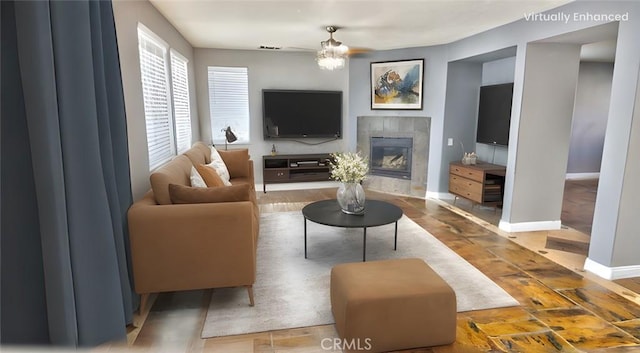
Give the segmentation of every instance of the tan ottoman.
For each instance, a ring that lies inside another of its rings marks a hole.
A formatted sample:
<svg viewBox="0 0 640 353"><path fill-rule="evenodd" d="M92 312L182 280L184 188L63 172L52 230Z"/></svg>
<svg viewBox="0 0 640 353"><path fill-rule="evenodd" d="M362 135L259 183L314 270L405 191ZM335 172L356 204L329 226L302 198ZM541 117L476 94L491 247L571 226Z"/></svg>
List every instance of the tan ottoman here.
<svg viewBox="0 0 640 353"><path fill-rule="evenodd" d="M330 292L332 309L337 331L342 340L342 348L347 352L362 350L378 352L448 344L455 342L456 330L456 297L451 287L421 259L400 259L392 260L342 264L334 267L331 272Z"/></svg>

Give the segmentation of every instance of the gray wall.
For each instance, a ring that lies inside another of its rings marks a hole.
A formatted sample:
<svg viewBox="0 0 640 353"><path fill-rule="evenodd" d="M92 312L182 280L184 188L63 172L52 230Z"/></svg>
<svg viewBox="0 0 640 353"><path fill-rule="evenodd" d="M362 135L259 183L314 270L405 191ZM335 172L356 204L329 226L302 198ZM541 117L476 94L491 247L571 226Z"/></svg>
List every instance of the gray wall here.
<svg viewBox="0 0 640 353"><path fill-rule="evenodd" d="M113 6L121 68L127 120L131 174L132 191L134 199L140 198L149 188L149 168L146 129L142 92L138 45L137 27L140 22L189 60L188 64L191 107L193 142L200 136L195 94L193 48L183 37L148 1L114 1Z"/></svg>
<svg viewBox="0 0 640 353"><path fill-rule="evenodd" d="M567 173L598 173L600 169L610 100L613 71L613 63L589 62L581 62L580 67L573 118L569 156L567 167Z"/></svg>
<svg viewBox="0 0 640 353"><path fill-rule="evenodd" d="M568 13L629 13L629 20L619 23L611 96L603 153L597 202L595 209L589 259L598 264L605 266L640 265L638 255L638 236L632 234L632 229L640 229L640 218L632 216L631 202L638 199L638 183L631 180L638 178L637 170L633 166L640 161L640 149L630 149L632 140L635 102L637 89L640 57L640 42L633 38L640 32L640 2L598 2L578 1L553 10ZM514 81L514 105L512 109L511 139L518 140L532 133L520 126L520 114L523 92L526 55L526 43L591 27L602 23L588 21L550 22L535 22L519 21L514 23L461 40L448 46L450 60L457 60L517 44L518 48ZM525 160L516 160L518 143L510 143L508 155L503 220L509 221L513 200L515 172ZM526 206L532 210L531 215L536 214L535 210L546 207L543 202ZM522 213L518 216L526 216L522 222L537 220Z"/></svg>
<svg viewBox="0 0 640 353"><path fill-rule="evenodd" d="M516 58L515 56L483 63L482 68L482 85L493 85L497 84L510 83L514 81L515 66Z"/></svg>
<svg viewBox="0 0 640 353"><path fill-rule="evenodd" d="M371 61L426 58L424 113L432 118L432 130L427 187L428 193L437 194L447 192L447 183L440 177L448 172L443 166L442 159L445 154L446 142L444 138L444 107L447 78L447 63L501 50L513 46L517 47L514 75L514 95L510 136L511 141L507 152L507 169L503 218L506 224L514 223L556 222L559 218L555 211L547 213L543 212L555 198L533 198L526 195L526 190L544 194L550 192L548 188L538 189L539 182L531 178L519 180L519 185L515 186L516 170L543 155L540 151L534 152L530 141L541 138L535 122L526 120L534 118L532 114L521 123L521 112L524 96L526 66L534 64L528 58L528 43L604 24L596 21L545 22L521 20L441 47L414 48L374 53L371 57L351 60L350 75L350 116L376 114L380 111L370 111L368 74ZM640 229L640 218L625 217L618 222L618 216L627 209L621 193L623 189L636 196L638 186L625 183L625 173L628 178L635 170L626 168L627 162L640 161L639 149L629 149L631 125L638 81L638 65L640 53L640 42L633 39L633 33L640 33L640 3L632 2L576 1L550 11L569 13L602 13L623 14L629 11L629 20L619 25L616 61L612 83L611 101L603 154L603 160L589 257L598 263L608 266L631 263L640 265L640 260L621 251L616 254L615 249L631 249L638 253L637 239L628 234L619 233L619 229ZM564 178L568 157L563 149L564 163L553 157L558 169L552 171L536 169L535 174L552 172L552 190L556 189L558 170ZM524 197L530 203L513 206L511 202L515 200L514 193ZM570 130L562 131L566 143L569 138ZM520 152L519 139L524 139L523 147L527 150ZM393 114L404 115L405 111L397 111ZM545 155L557 153L545 150ZM513 219L511 207L516 208ZM534 96L528 99L540 100ZM554 209L561 206L553 205Z"/></svg>
<svg viewBox="0 0 640 353"><path fill-rule="evenodd" d="M444 148L442 153L441 170L446 171L451 161L461 161L464 152L469 152L475 151L476 129L476 120L478 109L479 90L482 74L482 63L461 61L448 63L446 94L443 132L444 130ZM440 181L441 185L448 185L449 173L440 173ZM448 138L454 138L453 146L448 146ZM464 146L464 151L462 149L461 141Z"/></svg>
<svg viewBox="0 0 640 353"><path fill-rule="evenodd" d="M607 253L610 242L602 242L609 239L602 239L604 234L598 233L598 239L594 244L602 245L606 244L605 248L590 250L589 257L600 263L609 264L613 266L639 266L638 262L640 246L640 237L638 232L640 225L638 214L638 200L640 200L640 188L638 181L640 174L640 159L637 154L640 149L640 86L636 90L636 97L629 135L629 141L628 148L623 154L626 158L623 176L624 180L621 192L616 233L611 253ZM634 276L638 277L637 268ZM603 207L600 203L597 207ZM640 81L640 74L637 79Z"/></svg>
<svg viewBox="0 0 640 353"><path fill-rule="evenodd" d="M517 49L514 79L514 92L510 136L511 142L508 149L506 181L505 188L505 199L501 224L505 228L510 225L510 210L512 206L515 173L516 169L523 161L517 160L517 141L521 136L527 136L531 132L520 128L520 112L523 95L527 43L581 30L602 24L602 22L590 21L549 22L522 20L458 41L448 45L449 60L460 60L516 45ZM573 3L551 10L555 12L562 11L569 14L576 13L630 13L630 20L625 24L640 21L640 19L634 18L634 14L638 12L640 4L629 2L584 2L573 2ZM520 220L525 224L533 224L534 228L538 220L532 217ZM611 244L617 235L609 228L606 237ZM629 67L624 69L634 82L636 70ZM532 204L528 206L535 209L545 208L545 204ZM549 219L542 222L555 221L555 219ZM618 38L618 48L622 45ZM623 101L629 101L627 96ZM606 223L613 221L609 219Z"/></svg>
<svg viewBox="0 0 640 353"><path fill-rule="evenodd" d="M572 123L572 128L567 173L596 173L600 171L600 167L608 112L613 70L613 63L593 62L581 62ZM515 57L511 57L483 63L482 71L482 85L489 85L514 82ZM506 166L508 148L501 146L493 146L485 144L476 144L476 150L480 160L487 161Z"/></svg>
<svg viewBox="0 0 640 353"><path fill-rule="evenodd" d="M448 183L444 183L442 175L448 171L443 168L443 155L446 148L446 136L444 136L444 108L448 62L461 60L511 47L517 46L520 57L516 57L514 73L514 106L512 111L512 134L518 134L518 117L514 120L513 116L519 116L524 71L526 48L527 43L591 27L603 23L593 21L565 22L538 22L521 20L444 46L411 48L376 52L363 58L354 58L350 60L349 77L350 92L349 113L350 118L361 115L412 115L412 111L374 111L370 110L369 85L370 62L390 60L401 60L419 58L425 58L425 92L424 111L426 116L432 117L432 134L427 185L428 193L435 194L446 193ZM623 13L638 7L639 4L624 2L577 2L558 8L568 13L580 12L605 13ZM510 147L507 151L508 181L513 178L512 173L515 167L515 149ZM496 152L495 162L504 163L504 151Z"/></svg>
<svg viewBox="0 0 640 353"><path fill-rule="evenodd" d="M315 62L315 53L297 52L274 52L264 51L204 49L198 48L195 52L195 67L198 108L201 130L201 140L207 143L211 143L211 136L207 70L208 66L248 67L249 85L250 136L250 145L232 144L229 148L248 148L253 160L256 182L262 183L262 156L269 154L274 143L279 154L322 153L342 151L346 149L346 138L317 145L309 145L293 141L281 140L264 140L262 118L262 89L299 89L334 90L343 92L343 135L348 131L355 131L356 120L348 118L347 109L349 100L348 77L348 69L333 71L322 71ZM314 139L306 142L315 143L326 141L321 139Z"/></svg>
<svg viewBox="0 0 640 353"><path fill-rule="evenodd" d="M633 3L633 7L629 3L630 20L619 24L616 52L616 60L614 66L610 102L597 197L596 201L589 254L589 259L604 266L617 266L640 265L638 254L640 247L638 232L640 225L637 203L640 198L640 187L638 180L640 173L640 102L638 87L640 76L640 43L637 39L637 33L640 33L640 3Z"/></svg>
<svg viewBox="0 0 640 353"><path fill-rule="evenodd" d="M515 141L517 166L515 173L511 199L511 208L503 213L502 220L510 223L535 222L556 222L559 227L566 167L568 152L575 93L578 78L580 45L572 44L529 44L527 48L522 105L519 118L519 137L516 142L512 135L511 141Z"/></svg>
<svg viewBox="0 0 640 353"><path fill-rule="evenodd" d="M349 65L349 120L353 122L352 129L348 131L347 141L350 149L355 149L356 141L356 126L355 122L358 116L423 116L431 118L431 133L429 147L429 167L427 171L427 190L440 190L440 167L442 158L445 91L447 75L446 46L434 46L432 47L425 47L375 52L363 57L351 58ZM410 110L371 110L370 62L416 59L425 59L424 66L423 107L422 111ZM448 184L444 184L445 191Z"/></svg>
<svg viewBox="0 0 640 353"><path fill-rule="evenodd" d="M567 173L596 173L600 171L600 167L610 98L613 69L613 63L595 62L581 62L572 123L572 128ZM482 85L489 85L506 83L514 81L515 64L515 56L483 63L482 70ZM501 165L507 164L508 147L476 144L476 151L480 160L486 161Z"/></svg>

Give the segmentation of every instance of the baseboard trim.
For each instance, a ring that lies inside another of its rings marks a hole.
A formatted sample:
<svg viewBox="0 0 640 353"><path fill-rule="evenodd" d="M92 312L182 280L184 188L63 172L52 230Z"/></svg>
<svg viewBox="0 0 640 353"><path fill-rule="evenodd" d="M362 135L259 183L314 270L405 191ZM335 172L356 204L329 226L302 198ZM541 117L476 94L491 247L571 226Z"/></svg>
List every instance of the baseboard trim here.
<svg viewBox="0 0 640 353"><path fill-rule="evenodd" d="M597 172L593 172L591 173L566 173L566 180L584 180L595 179L599 179L601 173Z"/></svg>
<svg viewBox="0 0 640 353"><path fill-rule="evenodd" d="M427 191L426 196L427 198L440 199L440 200L447 199L454 199L455 197L453 194L445 192L437 192Z"/></svg>
<svg viewBox="0 0 640 353"><path fill-rule="evenodd" d="M499 228L507 232L524 232L531 231L554 230L561 228L561 220L553 221L525 222L515 223L511 223L501 220L499 223Z"/></svg>
<svg viewBox="0 0 640 353"><path fill-rule="evenodd" d="M608 280L612 280L635 277L640 277L640 265L622 266L614 267L610 267L606 266L587 258L585 262L584 269L598 276Z"/></svg>

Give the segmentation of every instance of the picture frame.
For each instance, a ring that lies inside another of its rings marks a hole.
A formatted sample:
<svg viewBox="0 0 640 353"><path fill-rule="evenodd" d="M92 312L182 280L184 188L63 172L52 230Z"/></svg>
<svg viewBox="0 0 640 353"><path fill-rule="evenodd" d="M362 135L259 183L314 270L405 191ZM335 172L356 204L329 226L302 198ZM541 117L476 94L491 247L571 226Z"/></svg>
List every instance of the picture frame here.
<svg viewBox="0 0 640 353"><path fill-rule="evenodd" d="M396 110L423 110L423 75L424 59L407 60L378 62L371 62L371 110L389 109Z"/></svg>

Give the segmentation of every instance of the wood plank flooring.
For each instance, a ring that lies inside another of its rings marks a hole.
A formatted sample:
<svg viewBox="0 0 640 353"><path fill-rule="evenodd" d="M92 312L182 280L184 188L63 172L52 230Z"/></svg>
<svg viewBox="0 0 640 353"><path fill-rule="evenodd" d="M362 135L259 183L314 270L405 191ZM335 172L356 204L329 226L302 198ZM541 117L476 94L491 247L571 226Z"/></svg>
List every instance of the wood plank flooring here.
<svg viewBox="0 0 640 353"><path fill-rule="evenodd" d="M577 257L569 254L561 255L562 263L565 267L582 267L575 264L577 258L581 264L588 254L598 183L598 179L588 179L586 180L566 180L565 184L561 218L563 226L561 230L548 232L544 238L543 248L567 252L578 255ZM455 201L444 201L448 204L454 205L460 214L480 219L488 225L497 226L501 216L501 210L490 207L478 206L464 199L459 199ZM633 297L632 292L640 293L640 277L621 280L616 280L615 283L630 290L625 294L629 297ZM545 253L542 249L539 253Z"/></svg>
<svg viewBox="0 0 640 353"><path fill-rule="evenodd" d="M591 234L592 226L598 183L599 179L588 179L586 180L567 180L565 183L563 203L561 218L563 224L589 235Z"/></svg>
<svg viewBox="0 0 640 353"><path fill-rule="evenodd" d="M520 302L521 306L459 313L456 343L451 345L411 350L410 352L442 353L447 352L640 352L640 306L596 282L520 245L507 237L498 234L490 227L482 225L448 209L437 202L367 191L367 198L386 200L400 206L405 214L488 276ZM337 337L333 325L320 326L217 338L201 339L200 335L211 292L211 290L159 293L143 324L135 330L136 336L129 348L137 348L143 351L194 352L325 352L321 345L322 339ZM272 191L258 195L261 212L299 211L308 202L335 197L335 189ZM637 296L638 287L631 286L630 291L635 290Z"/></svg>
<svg viewBox="0 0 640 353"><path fill-rule="evenodd" d="M615 283L619 284L636 293L640 293L640 277L636 277L634 278L629 278L625 279L615 280Z"/></svg>

